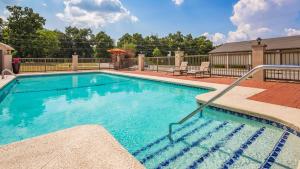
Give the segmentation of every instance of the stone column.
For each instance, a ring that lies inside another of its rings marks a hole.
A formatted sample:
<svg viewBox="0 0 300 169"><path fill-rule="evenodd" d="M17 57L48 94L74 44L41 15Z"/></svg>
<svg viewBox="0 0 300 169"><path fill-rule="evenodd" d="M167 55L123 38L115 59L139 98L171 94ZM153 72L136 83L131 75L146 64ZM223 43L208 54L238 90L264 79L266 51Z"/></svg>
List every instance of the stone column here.
<svg viewBox="0 0 300 169"><path fill-rule="evenodd" d="M138 54L138 70L140 71L144 71L144 66L145 54Z"/></svg>
<svg viewBox="0 0 300 169"><path fill-rule="evenodd" d="M10 50L3 51L3 57L2 62L3 60L3 63L2 67L3 65L3 70L6 69L12 70L12 55Z"/></svg>
<svg viewBox="0 0 300 169"><path fill-rule="evenodd" d="M258 44L256 45L252 45L252 64L253 68L257 66L265 64L264 63L264 57L265 51L267 46L264 44ZM263 81L265 80L264 73L264 71L262 70L258 72L253 75L253 78L254 80Z"/></svg>
<svg viewBox="0 0 300 169"><path fill-rule="evenodd" d="M117 70L121 69L122 61L122 60L120 55L117 55L116 57L115 70Z"/></svg>
<svg viewBox="0 0 300 169"><path fill-rule="evenodd" d="M184 51L177 50L179 51L175 51L175 67L180 67L182 60L183 62L184 56Z"/></svg>
<svg viewBox="0 0 300 169"><path fill-rule="evenodd" d="M72 54L72 71L77 71L78 69L78 56L75 52L73 56Z"/></svg>

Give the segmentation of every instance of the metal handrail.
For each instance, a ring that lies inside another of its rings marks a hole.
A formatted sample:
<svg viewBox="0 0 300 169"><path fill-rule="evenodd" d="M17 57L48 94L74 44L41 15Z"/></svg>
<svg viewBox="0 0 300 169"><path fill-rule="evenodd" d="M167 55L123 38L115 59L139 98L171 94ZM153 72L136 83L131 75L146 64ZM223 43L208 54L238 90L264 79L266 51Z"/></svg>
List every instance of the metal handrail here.
<svg viewBox="0 0 300 169"><path fill-rule="evenodd" d="M15 73L14 74L11 70L7 69L4 69L1 73L2 79L6 78L5 77L5 72L7 72L14 76L16 76Z"/></svg>
<svg viewBox="0 0 300 169"><path fill-rule="evenodd" d="M173 126L175 125L179 125L183 123L192 117L199 112L202 112L203 109L208 106L217 99L221 97L233 88L238 85L239 85L239 83L247 78L252 75L261 70L300 70L300 65L261 65L257 66L245 74L230 85L215 96L209 100L205 103L200 106L195 110L189 114L179 121L175 123L170 123L169 126L169 132L168 136L171 142L173 142L172 136L173 130Z"/></svg>

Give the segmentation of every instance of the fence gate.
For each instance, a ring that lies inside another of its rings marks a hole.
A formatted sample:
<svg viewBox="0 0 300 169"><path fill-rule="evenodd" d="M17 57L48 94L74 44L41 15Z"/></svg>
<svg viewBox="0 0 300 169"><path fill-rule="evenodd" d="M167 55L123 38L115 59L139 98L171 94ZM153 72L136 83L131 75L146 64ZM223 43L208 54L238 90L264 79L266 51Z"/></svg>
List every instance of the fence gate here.
<svg viewBox="0 0 300 169"><path fill-rule="evenodd" d="M300 65L300 49L296 49L298 50L292 50L272 51L268 51L265 53L264 60L264 64L267 64L272 65L270 64L277 65ZM294 81L300 81L300 71L294 70L266 70L264 71L265 75L265 79L268 80L275 80Z"/></svg>

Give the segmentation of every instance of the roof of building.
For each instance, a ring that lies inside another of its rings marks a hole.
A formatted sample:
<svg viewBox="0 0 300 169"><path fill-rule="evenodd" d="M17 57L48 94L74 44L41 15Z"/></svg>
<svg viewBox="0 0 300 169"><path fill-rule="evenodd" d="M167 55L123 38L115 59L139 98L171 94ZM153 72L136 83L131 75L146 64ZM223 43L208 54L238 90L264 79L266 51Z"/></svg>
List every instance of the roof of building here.
<svg viewBox="0 0 300 169"><path fill-rule="evenodd" d="M266 44L267 46L267 50L274 50L287 49L291 49L300 48L300 35L298 36L294 36L282 37L266 39L262 39L262 44ZM230 43L226 43L209 52L210 53L218 53L237 52L243 52L252 51L251 46L257 44L256 40L252 40L250 41L234 42Z"/></svg>
<svg viewBox="0 0 300 169"><path fill-rule="evenodd" d="M0 48L2 49L9 50L13 50L15 49L10 46L6 44L0 42Z"/></svg>

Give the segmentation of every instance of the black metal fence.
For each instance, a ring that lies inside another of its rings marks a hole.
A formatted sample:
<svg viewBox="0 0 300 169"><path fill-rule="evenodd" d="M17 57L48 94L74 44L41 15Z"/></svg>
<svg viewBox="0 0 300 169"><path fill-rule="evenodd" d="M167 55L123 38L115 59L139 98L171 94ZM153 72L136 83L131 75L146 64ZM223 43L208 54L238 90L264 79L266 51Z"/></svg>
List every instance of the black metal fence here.
<svg viewBox="0 0 300 169"><path fill-rule="evenodd" d="M300 49L296 49L298 50L286 50L268 51L265 53L264 60L264 64L287 65L300 65ZM294 70L265 70L264 72L266 81L267 80L274 80L293 81L300 81L300 71Z"/></svg>
<svg viewBox="0 0 300 169"><path fill-rule="evenodd" d="M237 77L241 76L251 70L252 66L252 54L247 52L243 53L228 53L214 54L209 56L209 59L211 67L211 74L213 75L226 76L232 76Z"/></svg>
<svg viewBox="0 0 300 169"><path fill-rule="evenodd" d="M146 57L145 59L145 63L144 68L145 70L156 71L160 71L165 72L169 71L173 68L175 67L175 57L162 56L160 57Z"/></svg>

